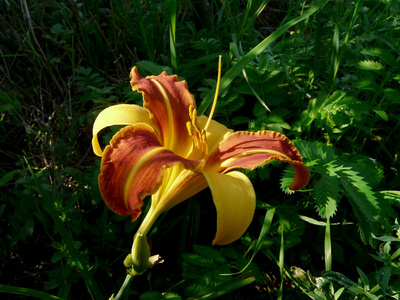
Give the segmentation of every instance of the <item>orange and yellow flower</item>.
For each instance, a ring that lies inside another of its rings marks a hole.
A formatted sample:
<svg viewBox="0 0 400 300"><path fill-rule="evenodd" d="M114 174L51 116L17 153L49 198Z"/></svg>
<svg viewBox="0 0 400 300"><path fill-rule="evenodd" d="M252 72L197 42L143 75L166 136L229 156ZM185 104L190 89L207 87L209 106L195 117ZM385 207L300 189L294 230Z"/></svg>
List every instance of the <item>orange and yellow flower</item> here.
<svg viewBox="0 0 400 300"><path fill-rule="evenodd" d="M162 213L206 188L210 187L217 214L217 232L212 244L228 244L240 238L247 229L253 218L256 202L255 191L248 177L236 169L253 169L257 166L273 160L289 163L295 169L295 177L289 189L296 190L301 189L307 185L310 174L299 153L285 135L272 131L247 132L243 131L234 132L221 124L205 116L197 116L196 105L185 81L179 81L177 75L169 76L164 72L157 76L141 77L135 66L130 73L132 89L143 94L143 107L125 104L111 106L100 113L94 123L92 144L95 154L102 157L99 185L102 197L111 210L120 215L131 215L134 222L140 215L144 197L151 194L151 207L138 230L141 235L146 236L155 220ZM127 125L116 134L102 152L97 136L102 129L114 125Z"/></svg>

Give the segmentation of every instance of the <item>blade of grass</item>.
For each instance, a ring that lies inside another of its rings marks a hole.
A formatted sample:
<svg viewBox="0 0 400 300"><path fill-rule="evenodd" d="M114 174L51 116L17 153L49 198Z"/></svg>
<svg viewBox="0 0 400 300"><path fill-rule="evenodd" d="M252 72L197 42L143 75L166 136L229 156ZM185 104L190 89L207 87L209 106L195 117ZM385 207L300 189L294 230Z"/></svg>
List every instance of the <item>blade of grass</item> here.
<svg viewBox="0 0 400 300"><path fill-rule="evenodd" d="M55 300L53 299L59 300L64 299L47 293L45 292L33 289L20 287L3 285L0 285L0 292L12 294L22 295L25 296L29 296L44 300Z"/></svg>
<svg viewBox="0 0 400 300"><path fill-rule="evenodd" d="M171 63L172 69L174 74L177 74L178 66L177 62L176 47L176 18L177 0L168 0L169 16L169 31L170 43L171 59Z"/></svg>
<svg viewBox="0 0 400 300"><path fill-rule="evenodd" d="M333 90L338 70L345 51L346 50L346 46L350 38L350 34L352 30L354 22L357 16L358 12L362 6L363 2L363 0L358 0L353 13L344 42L339 53L339 35L338 22L336 22L333 40L333 56L335 56L334 60L333 61L333 73L331 86L331 90Z"/></svg>
<svg viewBox="0 0 400 300"><path fill-rule="evenodd" d="M262 247L263 241L265 240L268 233L270 229L274 215L276 208L277 207L273 207L273 208L268 209L267 213L266 213L261 231L258 239L254 247L254 250L252 255L248 263L238 272L233 274L236 274L235 275L243 273L251 263L256 255ZM252 244L244 255L245 257L252 248L252 245L255 243L252 243ZM227 276L231 276L232 274L219 274L222 275Z"/></svg>
<svg viewBox="0 0 400 300"><path fill-rule="evenodd" d="M250 88L255 96L262 106L268 110L270 113L271 111L265 103L251 85L249 80L245 69L243 69L242 72L243 75ZM236 43L231 43L231 48L233 53L239 61L241 57L240 53L239 55L239 50Z"/></svg>
<svg viewBox="0 0 400 300"><path fill-rule="evenodd" d="M325 253L325 269L328 271L330 271L332 267L332 250L331 243L330 224L330 218L327 218L325 233L325 239L324 243Z"/></svg>
<svg viewBox="0 0 400 300"><path fill-rule="evenodd" d="M283 293L284 275L285 271L284 264L284 226L282 222L281 227L281 242L279 256L279 265L281 282L280 287L277 293L278 293L277 298L278 299L280 300L283 299Z"/></svg>
<svg viewBox="0 0 400 300"><path fill-rule="evenodd" d="M239 276L219 285L213 288L207 290L196 295L192 297L188 298L188 300L193 299L191 300L198 299L213 299L219 297L251 283L255 281L255 277L250 277L250 273L246 273Z"/></svg>
<svg viewBox="0 0 400 300"><path fill-rule="evenodd" d="M260 54L270 45L275 41L282 35L290 28L295 25L309 17L321 8L325 4L330 0L320 0L312 6L305 12L301 15L289 21L280 27L273 33L261 42L250 51L237 62L221 79L220 90L220 95L224 92L232 82L240 73L256 56ZM211 103L213 99L215 92L215 88L213 88L206 96L200 105L198 109L199 115L202 115Z"/></svg>
<svg viewBox="0 0 400 300"><path fill-rule="evenodd" d="M81 261L79 253L75 247L72 238L69 233L66 229L61 221L60 217L57 212L53 201L49 198L35 174L26 157L24 157L25 161L32 176L39 192L42 196L44 205L46 210L50 215L54 223L55 228L59 233L70 255L80 273L84 280L90 294L93 299L102 299L104 298L99 288L94 280L90 274L86 266Z"/></svg>
<svg viewBox="0 0 400 300"><path fill-rule="evenodd" d="M151 51L149 44L148 35L146 32L143 16L141 10L141 2L139 1L133 1L137 13L136 15L138 19L137 23L139 24L140 30L142 34L143 42L146 49L147 55L150 61L155 62L155 57L153 51Z"/></svg>
<svg viewBox="0 0 400 300"><path fill-rule="evenodd" d="M264 9L267 4L268 4L269 0L259 0L257 1L253 0L249 0L247 3L244 15L242 21L241 27L239 31L239 39L255 21L259 15ZM248 17L251 16L250 18Z"/></svg>

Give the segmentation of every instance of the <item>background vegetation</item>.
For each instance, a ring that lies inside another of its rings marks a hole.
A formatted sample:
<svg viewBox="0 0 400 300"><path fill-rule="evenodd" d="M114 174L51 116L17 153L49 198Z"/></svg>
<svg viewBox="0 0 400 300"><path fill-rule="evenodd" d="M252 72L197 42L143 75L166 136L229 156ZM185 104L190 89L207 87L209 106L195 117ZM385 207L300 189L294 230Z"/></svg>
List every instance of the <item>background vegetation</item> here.
<svg viewBox="0 0 400 300"><path fill-rule="evenodd" d="M294 141L311 172L311 182L305 190L290 195L287 188L293 174L282 164L273 163L248 173L255 187L257 196L256 216L246 235L230 246L210 247L215 231L215 214L210 193L206 190L165 214L154 227L151 236L153 254L161 254L165 262L132 281L129 298L152 299L222 298L227 299L359 299L398 298L400 289L399 241L400 167L399 161L400 131L400 3L396 0L363 1L241 0L129 1L120 0L100 1L10 1L0 1L0 265L0 289L3 299L18 299L28 295L44 299L107 299L121 287L126 273L122 261L130 251L133 235L139 223L112 213L103 203L97 187L100 160L91 151L91 128L95 117L105 107L118 103L141 103L141 96L131 91L128 75L132 66L137 65L142 75L158 74L164 70L187 81L201 111L206 113L216 81L218 54L223 56L223 82L215 119L236 130L275 130L285 134Z"/></svg>

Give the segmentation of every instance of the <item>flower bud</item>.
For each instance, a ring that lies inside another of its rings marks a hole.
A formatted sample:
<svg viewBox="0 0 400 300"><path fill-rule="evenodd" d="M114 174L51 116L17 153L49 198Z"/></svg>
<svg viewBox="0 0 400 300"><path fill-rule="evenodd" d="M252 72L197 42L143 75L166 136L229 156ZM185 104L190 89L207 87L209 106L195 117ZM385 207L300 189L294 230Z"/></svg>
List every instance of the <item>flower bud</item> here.
<svg viewBox="0 0 400 300"><path fill-rule="evenodd" d="M123 263L126 268L132 267L133 263L132 256L132 254L128 254L125 259Z"/></svg>
<svg viewBox="0 0 400 300"><path fill-rule="evenodd" d="M148 265L150 254L150 249L147 242L147 237L141 233L139 231L135 236L132 248L132 255L133 267L136 272L141 273L145 271L148 267Z"/></svg>

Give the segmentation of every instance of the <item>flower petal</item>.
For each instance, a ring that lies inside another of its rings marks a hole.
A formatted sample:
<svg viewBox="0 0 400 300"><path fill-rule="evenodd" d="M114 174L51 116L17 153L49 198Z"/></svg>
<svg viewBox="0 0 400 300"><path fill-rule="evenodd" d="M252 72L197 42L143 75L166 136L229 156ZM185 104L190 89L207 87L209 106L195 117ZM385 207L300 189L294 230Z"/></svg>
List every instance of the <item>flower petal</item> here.
<svg viewBox="0 0 400 300"><path fill-rule="evenodd" d="M295 177L289 188L293 190L297 190L303 188L308 184L310 173L308 169L302 162L302 158L298 151L293 145L287 137L282 134L272 131L246 132L236 132L232 134L226 135L224 140L220 143L218 148L212 153L210 153L208 160L203 170L218 172L226 172L233 169L239 168L254 169L255 167L272 160L276 160L289 163L295 168Z"/></svg>
<svg viewBox="0 0 400 300"><path fill-rule="evenodd" d="M240 238L245 232L253 219L256 203L256 198L254 189L248 177L239 171L233 171L225 174L221 174L212 172L204 173L204 175L210 187L217 213L217 232L212 244L226 245Z"/></svg>
<svg viewBox="0 0 400 300"><path fill-rule="evenodd" d="M165 147L171 150L178 155L186 157L192 145L192 140L187 129L187 122L192 121L189 112L189 107L196 108L194 97L190 93L185 81L179 81L177 75L169 76L164 72L157 76L151 76L144 78L139 75L135 66L130 72L132 89L142 93L144 102L144 107L150 112L150 117L156 129L160 132L161 142Z"/></svg>
<svg viewBox="0 0 400 300"><path fill-rule="evenodd" d="M143 123L151 125L150 117L148 113L145 109L141 107L136 105L124 104L119 104L107 108L100 112L95 121L93 127L93 133L92 144L94 152L97 156L102 156L102 150L100 146L98 141L97 134L103 129L110 126L117 125L132 125L138 123Z"/></svg>
<svg viewBox="0 0 400 300"><path fill-rule="evenodd" d="M202 174L194 172L188 169L184 169L181 165L176 165L166 170L163 183L159 190L152 197L152 204L155 204L161 207L160 212L163 212L167 210L189 198L196 194L208 186L208 184L206 180Z"/></svg>
<svg viewBox="0 0 400 300"><path fill-rule="evenodd" d="M211 120L210 124L207 130L206 131L206 137L208 145L208 149L209 153L213 152L219 145L220 143L228 134L233 133L233 130L228 128L224 125L216 121L212 120ZM208 117L207 117L203 115L198 118L199 129L203 129L207 123Z"/></svg>
<svg viewBox="0 0 400 300"><path fill-rule="evenodd" d="M171 167L177 164L182 164L187 168L192 170L197 169L201 162L188 160L178 156L169 150L161 146L156 133L153 128L145 124L141 123L133 126L127 126L115 134L110 144L106 147L103 155L99 180L100 191L106 204L116 213L122 215L132 214L132 220L135 221L141 212L142 200L146 195L150 195L155 193L161 185L166 167Z"/></svg>

